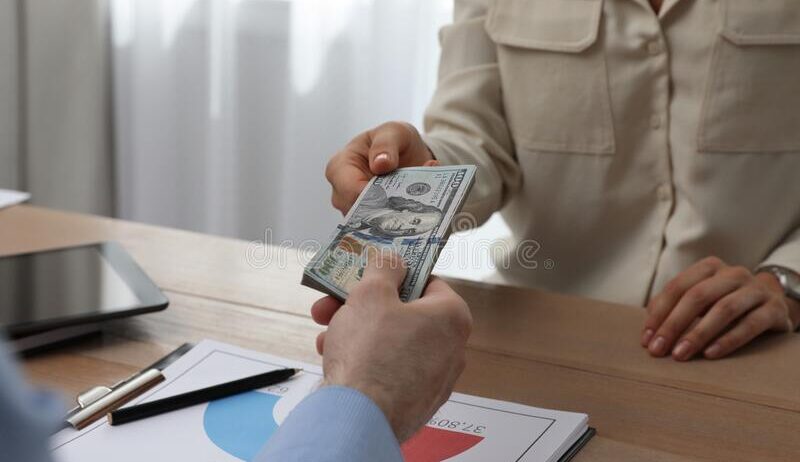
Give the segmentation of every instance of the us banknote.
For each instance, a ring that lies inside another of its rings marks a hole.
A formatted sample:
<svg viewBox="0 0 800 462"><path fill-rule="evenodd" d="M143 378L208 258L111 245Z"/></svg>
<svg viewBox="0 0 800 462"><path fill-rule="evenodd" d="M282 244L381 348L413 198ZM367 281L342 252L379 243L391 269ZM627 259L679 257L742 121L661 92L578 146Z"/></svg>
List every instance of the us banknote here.
<svg viewBox="0 0 800 462"><path fill-rule="evenodd" d="M465 202L475 178L476 167L469 165L440 167L416 167L399 169L387 175L375 177L365 188L327 244L318 251L304 271L302 284L324 292L344 301L353 285L361 279L366 263L368 248L380 251L392 250L404 259L409 271L399 290L401 300L410 301L421 296L440 251L445 244L451 228L451 224Z"/></svg>

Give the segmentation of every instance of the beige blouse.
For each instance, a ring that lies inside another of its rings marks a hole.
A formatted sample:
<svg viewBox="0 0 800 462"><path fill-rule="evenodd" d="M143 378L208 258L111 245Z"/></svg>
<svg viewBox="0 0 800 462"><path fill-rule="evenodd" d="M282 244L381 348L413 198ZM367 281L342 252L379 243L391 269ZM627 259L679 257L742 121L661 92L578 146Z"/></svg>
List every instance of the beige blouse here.
<svg viewBox="0 0 800 462"><path fill-rule="evenodd" d="M536 267L513 258L501 277L508 282L642 306L673 276L701 258L714 254L727 262L753 268L768 263L800 270L800 3L796 0L666 0L657 16L647 0L456 0L455 22L441 31L442 55L438 88L426 114L426 143L444 164L478 164L478 178L466 209L482 222L500 208L514 235L514 245L539 244Z"/></svg>

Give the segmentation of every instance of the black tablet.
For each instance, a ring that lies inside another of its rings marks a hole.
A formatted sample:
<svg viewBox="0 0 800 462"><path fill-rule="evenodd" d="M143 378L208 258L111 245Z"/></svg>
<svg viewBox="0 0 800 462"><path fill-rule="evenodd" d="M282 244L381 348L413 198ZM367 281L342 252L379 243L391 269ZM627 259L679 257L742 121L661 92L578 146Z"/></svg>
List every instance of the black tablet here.
<svg viewBox="0 0 800 462"><path fill-rule="evenodd" d="M0 257L0 329L13 339L62 328L93 324L107 320L165 309L169 301L120 245L113 242L101 243L25 254Z"/></svg>

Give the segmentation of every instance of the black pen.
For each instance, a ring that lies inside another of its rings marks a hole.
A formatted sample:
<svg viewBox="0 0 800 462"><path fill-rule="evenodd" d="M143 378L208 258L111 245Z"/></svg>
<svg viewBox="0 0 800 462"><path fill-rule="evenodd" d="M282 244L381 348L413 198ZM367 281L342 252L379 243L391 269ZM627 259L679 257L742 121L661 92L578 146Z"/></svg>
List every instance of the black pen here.
<svg viewBox="0 0 800 462"><path fill-rule="evenodd" d="M241 393L277 384L289 379L297 373L299 369L281 369L197 390L174 396L116 410L108 414L108 422L112 425L119 425L177 410Z"/></svg>

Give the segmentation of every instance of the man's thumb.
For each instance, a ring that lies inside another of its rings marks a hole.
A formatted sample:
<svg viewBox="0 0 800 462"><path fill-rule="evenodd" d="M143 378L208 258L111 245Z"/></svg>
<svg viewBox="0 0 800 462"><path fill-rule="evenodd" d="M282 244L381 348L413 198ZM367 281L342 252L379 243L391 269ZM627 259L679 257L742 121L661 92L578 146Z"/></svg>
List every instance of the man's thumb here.
<svg viewBox="0 0 800 462"><path fill-rule="evenodd" d="M385 282L391 282L391 286L396 289L400 287L405 278L407 270L406 265L402 257L390 249L370 247L368 250L367 264L361 281L377 280Z"/></svg>

